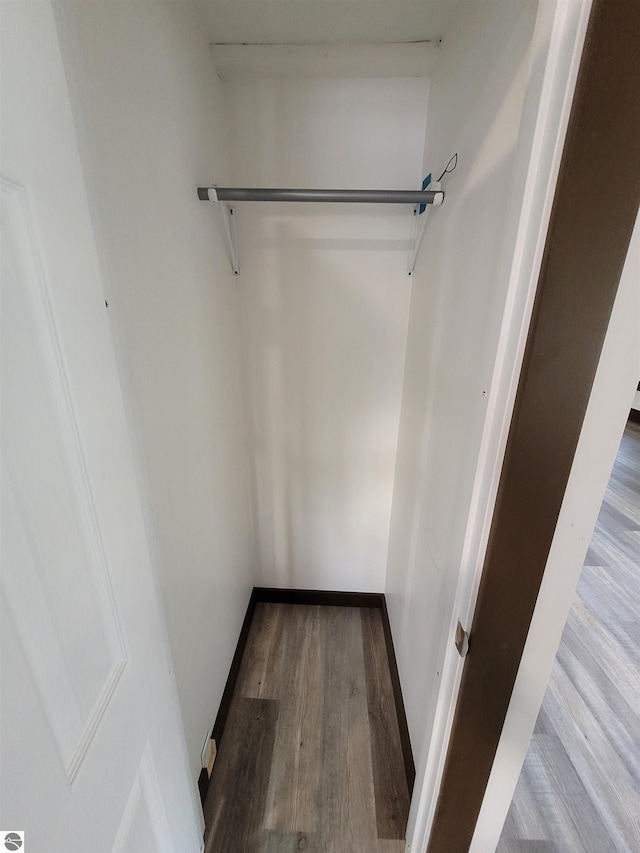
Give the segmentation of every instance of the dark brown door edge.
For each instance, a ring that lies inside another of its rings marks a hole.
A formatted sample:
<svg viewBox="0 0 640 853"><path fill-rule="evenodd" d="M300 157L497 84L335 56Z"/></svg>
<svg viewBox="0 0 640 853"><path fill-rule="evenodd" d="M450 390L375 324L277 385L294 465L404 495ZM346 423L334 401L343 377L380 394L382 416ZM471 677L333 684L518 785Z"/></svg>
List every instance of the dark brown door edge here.
<svg viewBox="0 0 640 853"><path fill-rule="evenodd" d="M636 423L640 423L640 410L632 408L629 415L629 421ZM637 391L640 391L640 381L637 387Z"/></svg>
<svg viewBox="0 0 640 853"><path fill-rule="evenodd" d="M595 0L589 23L550 222L536 296L477 603L440 793L428 853L464 853L469 849L506 714L560 510L640 200L640 3L636 0Z"/></svg>

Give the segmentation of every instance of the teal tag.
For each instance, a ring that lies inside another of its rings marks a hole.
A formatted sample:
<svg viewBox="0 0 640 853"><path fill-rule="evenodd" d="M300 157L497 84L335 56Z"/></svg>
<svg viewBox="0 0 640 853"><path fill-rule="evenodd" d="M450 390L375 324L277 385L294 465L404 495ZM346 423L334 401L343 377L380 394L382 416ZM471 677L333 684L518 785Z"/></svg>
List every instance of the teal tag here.
<svg viewBox="0 0 640 853"><path fill-rule="evenodd" d="M422 190L426 190L431 182L431 172L423 179L422 186ZM426 209L426 204L421 204L419 210L419 214L423 214Z"/></svg>

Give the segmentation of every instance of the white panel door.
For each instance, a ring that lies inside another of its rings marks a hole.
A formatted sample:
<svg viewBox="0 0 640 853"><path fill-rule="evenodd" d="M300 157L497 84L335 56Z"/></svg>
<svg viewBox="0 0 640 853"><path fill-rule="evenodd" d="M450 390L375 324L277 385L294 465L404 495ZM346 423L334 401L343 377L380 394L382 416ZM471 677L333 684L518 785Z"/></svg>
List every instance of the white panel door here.
<svg viewBox="0 0 640 853"><path fill-rule="evenodd" d="M202 818L188 764L161 609L150 562L134 468L68 92L51 3L2 1L2 20L2 290L1 319L2 443L2 607L1 828L25 831L25 850L58 853L118 850L140 853L201 850Z"/></svg>

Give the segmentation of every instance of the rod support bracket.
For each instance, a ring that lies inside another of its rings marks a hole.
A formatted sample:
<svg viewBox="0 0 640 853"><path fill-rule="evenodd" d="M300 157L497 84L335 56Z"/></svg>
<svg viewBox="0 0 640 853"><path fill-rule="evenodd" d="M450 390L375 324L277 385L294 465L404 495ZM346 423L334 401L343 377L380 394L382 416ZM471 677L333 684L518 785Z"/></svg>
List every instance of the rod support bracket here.
<svg viewBox="0 0 640 853"><path fill-rule="evenodd" d="M223 238L233 273L237 277L240 273L237 248L236 244L235 225L236 211L234 205L228 202L219 200L216 187L211 187L198 189L198 197L202 200L208 200L214 203L218 212L219 220Z"/></svg>
<svg viewBox="0 0 640 853"><path fill-rule="evenodd" d="M419 253L423 242L430 211L433 206L441 206L444 200L444 193L439 182L434 182L429 184L429 189L435 191L431 205L426 205L422 212L419 205L414 206L412 221L413 225L412 236L410 243L407 266L407 274L409 277L413 276Z"/></svg>

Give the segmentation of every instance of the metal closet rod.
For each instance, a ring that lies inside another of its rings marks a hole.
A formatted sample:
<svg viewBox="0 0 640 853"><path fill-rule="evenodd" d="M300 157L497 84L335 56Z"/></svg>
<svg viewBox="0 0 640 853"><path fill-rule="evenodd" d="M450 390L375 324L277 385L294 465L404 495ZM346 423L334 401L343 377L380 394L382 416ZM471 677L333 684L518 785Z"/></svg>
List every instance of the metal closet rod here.
<svg viewBox="0 0 640 853"><path fill-rule="evenodd" d="M357 203L428 204L441 205L444 198L444 192L435 190L408 191L400 190L296 189L268 188L216 188L198 187L198 196L200 200L222 201L307 202Z"/></svg>

